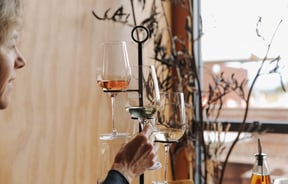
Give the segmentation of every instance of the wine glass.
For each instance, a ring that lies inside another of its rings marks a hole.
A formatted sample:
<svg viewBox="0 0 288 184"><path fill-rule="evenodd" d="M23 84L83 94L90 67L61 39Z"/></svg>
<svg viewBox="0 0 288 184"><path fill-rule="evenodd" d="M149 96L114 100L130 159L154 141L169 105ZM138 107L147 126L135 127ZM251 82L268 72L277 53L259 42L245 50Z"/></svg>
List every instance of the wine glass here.
<svg viewBox="0 0 288 184"><path fill-rule="evenodd" d="M133 119L138 119L143 128L145 121L153 119L157 111L157 108L160 103L160 94L155 68L153 65L143 65L141 66L131 66L131 80L129 86L127 90L128 96L128 102L126 106L126 110L128 111Z"/></svg>
<svg viewBox="0 0 288 184"><path fill-rule="evenodd" d="M114 112L115 98L118 92L120 92L124 90L128 87L131 75L131 73L128 55L126 44L126 42L122 41L116 41L114 42L107 42L101 43L100 47L99 58L100 58L96 68L97 83L103 90L105 92L109 94L111 99L112 111L111 115L112 117L112 133L104 134L100 135L100 140L109 140L117 138L124 138L128 136L128 133L120 133L116 131L115 125Z"/></svg>
<svg viewBox="0 0 288 184"><path fill-rule="evenodd" d="M158 85L158 82L154 65L143 65L139 66L131 66L131 80L128 88L126 91L128 96L127 98L128 100L126 106L126 111L130 113L132 119L136 119L139 124L139 131L142 131L144 125L147 123L154 125L155 116L160 102L160 93ZM150 170L160 169L162 166L160 162L156 162L155 165L150 168Z"/></svg>
<svg viewBox="0 0 288 184"><path fill-rule="evenodd" d="M187 124L184 98L184 94L181 92L162 92L161 95L161 102L155 123L155 128L158 130L154 132L155 138L155 142L159 142L164 144L165 155L164 176L164 182L152 182L155 184L168 184L167 178L168 158L169 148L171 143L177 143L184 134L185 133Z"/></svg>

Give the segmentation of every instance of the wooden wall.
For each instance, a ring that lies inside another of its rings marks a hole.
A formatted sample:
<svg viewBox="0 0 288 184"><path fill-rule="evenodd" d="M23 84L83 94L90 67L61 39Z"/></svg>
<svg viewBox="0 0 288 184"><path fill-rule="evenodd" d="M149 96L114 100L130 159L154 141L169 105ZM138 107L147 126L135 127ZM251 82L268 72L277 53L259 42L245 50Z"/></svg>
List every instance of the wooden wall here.
<svg viewBox="0 0 288 184"><path fill-rule="evenodd" d="M101 168L97 155L101 145L98 140L99 133L110 131L110 100L107 94L103 93L96 85L94 68L97 55L95 49L98 42L109 39L119 39L130 40L130 30L117 25L108 25L95 21L91 12L94 9L101 12L110 0L24 0L25 5L24 28L22 33L20 47L28 62L25 68L18 72L13 91L11 104L7 110L0 112L0 184L95 184ZM123 107L124 101L119 96L116 116L122 116L117 125L119 129L127 129L129 118ZM155 172L151 171L145 175L147 183L161 175L162 170Z"/></svg>

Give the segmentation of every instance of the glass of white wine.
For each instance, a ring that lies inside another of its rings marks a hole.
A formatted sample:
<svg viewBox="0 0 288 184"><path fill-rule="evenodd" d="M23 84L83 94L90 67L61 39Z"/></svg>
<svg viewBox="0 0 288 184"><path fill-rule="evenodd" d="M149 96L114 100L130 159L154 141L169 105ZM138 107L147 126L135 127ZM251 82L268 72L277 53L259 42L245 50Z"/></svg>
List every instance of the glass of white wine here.
<svg viewBox="0 0 288 184"><path fill-rule="evenodd" d="M109 140L117 138L125 138L130 134L123 132L125 133L118 133L115 127L114 112L114 108L115 98L119 92L123 91L128 87L130 80L131 76L131 72L126 42L122 41L112 41L110 42L105 42L100 45L99 59L97 63L96 71L96 75L97 84L102 88L105 93L108 93L111 99L112 110L112 132L110 133L100 135L100 140Z"/></svg>
<svg viewBox="0 0 288 184"><path fill-rule="evenodd" d="M128 88L126 91L128 96L127 98L126 111L130 113L132 119L136 119L139 124L139 131L142 131L143 127L146 123L150 123L154 126L155 115L157 114L158 107L160 103L160 94L156 72L154 65L144 65L140 66L131 66L131 80ZM154 170L162 167L161 162L156 162L154 166L149 169Z"/></svg>
<svg viewBox="0 0 288 184"><path fill-rule="evenodd" d="M128 97L128 101L126 107L126 109L130 114L133 119L138 119L140 124L144 125L146 120L153 119L157 111L157 107L159 106L160 102L160 94L155 68L153 65L145 65L141 66L131 66L131 80L129 86L127 90Z"/></svg>
<svg viewBox="0 0 288 184"><path fill-rule="evenodd" d="M186 120L186 114L184 98L184 93L180 92L162 92L161 95L161 101L157 116L155 121L155 125L156 131L154 132L155 138L155 142L159 142L164 144L165 155L164 176L164 181L160 181L152 182L155 184L166 184L168 183L167 179L168 159L169 148L171 143L177 143L179 140L185 133L188 122Z"/></svg>

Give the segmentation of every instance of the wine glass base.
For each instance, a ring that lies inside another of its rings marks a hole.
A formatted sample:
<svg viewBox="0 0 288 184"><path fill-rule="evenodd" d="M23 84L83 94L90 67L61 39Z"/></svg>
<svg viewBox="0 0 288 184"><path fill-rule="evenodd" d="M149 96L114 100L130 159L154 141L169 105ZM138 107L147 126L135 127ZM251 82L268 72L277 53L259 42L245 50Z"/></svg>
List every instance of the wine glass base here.
<svg viewBox="0 0 288 184"><path fill-rule="evenodd" d="M161 168L162 168L162 166L161 162L157 162L159 161L155 162L155 164L151 167L147 169L149 170L157 170Z"/></svg>
<svg viewBox="0 0 288 184"><path fill-rule="evenodd" d="M193 180L189 179L184 179L180 180L176 180L164 181L152 181L152 184L193 184Z"/></svg>
<svg viewBox="0 0 288 184"><path fill-rule="evenodd" d="M168 184L168 181L152 181L152 184Z"/></svg>
<svg viewBox="0 0 288 184"><path fill-rule="evenodd" d="M110 133L108 134L100 134L99 139L102 140L109 140L122 139L126 139L130 137L129 133Z"/></svg>

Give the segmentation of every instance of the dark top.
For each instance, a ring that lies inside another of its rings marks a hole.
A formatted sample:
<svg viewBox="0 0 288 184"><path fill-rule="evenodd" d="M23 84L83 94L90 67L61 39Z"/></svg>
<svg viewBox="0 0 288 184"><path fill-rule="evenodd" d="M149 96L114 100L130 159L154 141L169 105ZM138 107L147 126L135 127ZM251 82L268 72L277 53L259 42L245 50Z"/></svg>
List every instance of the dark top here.
<svg viewBox="0 0 288 184"><path fill-rule="evenodd" d="M104 184L129 184L125 177L119 172L115 170L110 170L108 173L108 174L103 183Z"/></svg>

